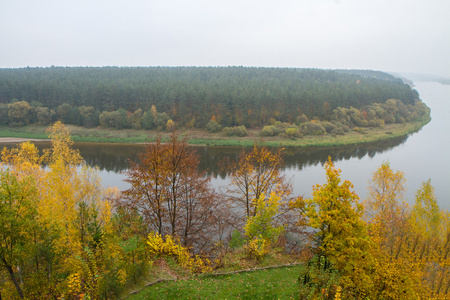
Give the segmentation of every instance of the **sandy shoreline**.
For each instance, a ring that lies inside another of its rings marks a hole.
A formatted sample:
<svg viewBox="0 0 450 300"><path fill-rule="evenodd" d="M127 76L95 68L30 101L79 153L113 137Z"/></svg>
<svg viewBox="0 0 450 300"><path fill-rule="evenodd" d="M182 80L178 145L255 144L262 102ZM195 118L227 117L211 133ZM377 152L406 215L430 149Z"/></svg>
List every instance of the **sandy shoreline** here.
<svg viewBox="0 0 450 300"><path fill-rule="evenodd" d="M0 137L0 143L19 143L29 141L35 142L42 141L50 141L47 139L39 139L23 138L5 137Z"/></svg>

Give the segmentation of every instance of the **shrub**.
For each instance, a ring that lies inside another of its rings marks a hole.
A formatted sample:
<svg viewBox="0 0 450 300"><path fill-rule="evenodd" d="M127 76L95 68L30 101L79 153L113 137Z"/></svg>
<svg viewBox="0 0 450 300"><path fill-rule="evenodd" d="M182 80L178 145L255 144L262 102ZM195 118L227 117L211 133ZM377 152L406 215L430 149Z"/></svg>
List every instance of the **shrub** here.
<svg viewBox="0 0 450 300"><path fill-rule="evenodd" d="M297 127L296 126L286 122L280 122L278 121L273 124L275 125L270 125L264 126L261 132L260 133L261 136L276 136L282 134L286 134L285 130L286 131L289 128L293 128L297 129Z"/></svg>
<svg viewBox="0 0 450 300"><path fill-rule="evenodd" d="M275 127L281 130L281 131L285 131L283 130L285 129L296 125L293 125L287 122L277 122L275 125Z"/></svg>
<svg viewBox="0 0 450 300"><path fill-rule="evenodd" d="M253 202L256 208L256 214L253 216L248 218L244 228L245 234L249 241L246 249L250 257L253 257L259 259L263 258L268 252L270 245L278 240L279 236L284 232L284 226L275 226L272 219L278 212L280 204L280 197L273 193L266 199L263 192L258 199L254 199Z"/></svg>
<svg viewBox="0 0 450 300"><path fill-rule="evenodd" d="M166 124L166 130L170 132L171 132L175 131L176 127L175 123L170 119L169 119Z"/></svg>
<svg viewBox="0 0 450 300"><path fill-rule="evenodd" d="M189 268L191 272L199 273L200 272L204 273L212 271L211 262L209 259L203 259L197 255L195 257L191 257L189 252L187 248L180 245L179 241L172 238L172 236L168 235L165 236L165 240L157 233L151 233L148 237L147 244L149 248L149 251L152 256L166 255L171 256L175 256L178 262L182 267Z"/></svg>
<svg viewBox="0 0 450 300"><path fill-rule="evenodd" d="M376 119L372 119L370 120L369 121L369 126L372 127L376 127L377 126Z"/></svg>
<svg viewBox="0 0 450 300"><path fill-rule="evenodd" d="M385 126L385 121L381 119L377 119L376 122L376 126L380 128L384 128Z"/></svg>
<svg viewBox="0 0 450 300"><path fill-rule="evenodd" d="M211 133L216 133L221 131L222 130L222 126L216 121L215 120L211 120L207 123L206 127L207 131Z"/></svg>
<svg viewBox="0 0 450 300"><path fill-rule="evenodd" d="M250 257L256 258L258 260L262 259L268 252L269 245L269 241L265 239L260 235L255 237L249 241L248 245L245 247Z"/></svg>
<svg viewBox="0 0 450 300"><path fill-rule="evenodd" d="M363 119L359 120L356 124L361 127L369 127L369 121L365 120L366 119Z"/></svg>
<svg viewBox="0 0 450 300"><path fill-rule="evenodd" d="M326 133L326 132L325 128L320 124L322 123L315 121L317 122L309 122L305 123L300 126L300 132L304 135L322 135Z"/></svg>
<svg viewBox="0 0 450 300"><path fill-rule="evenodd" d="M404 117L400 116L396 116L396 123L405 123L406 121Z"/></svg>
<svg viewBox="0 0 450 300"><path fill-rule="evenodd" d="M222 129L222 133L227 136L241 136L239 137L247 136L248 134L246 127L243 125L239 126L229 127L225 127Z"/></svg>
<svg viewBox="0 0 450 300"><path fill-rule="evenodd" d="M260 133L261 136L274 136L274 131L275 127L271 125L267 125L269 126L264 126L261 132Z"/></svg>
<svg viewBox="0 0 450 300"><path fill-rule="evenodd" d="M325 129L327 133L330 133L335 129L338 127L336 125L330 122L323 122L321 123L322 125Z"/></svg>
<svg viewBox="0 0 450 300"><path fill-rule="evenodd" d="M358 127L354 127L353 130L354 131L362 134L366 134L365 130L362 128Z"/></svg>
<svg viewBox="0 0 450 300"><path fill-rule="evenodd" d="M269 118L269 121L268 121L270 125L273 125L277 123L275 122L277 122L275 118Z"/></svg>
<svg viewBox="0 0 450 300"><path fill-rule="evenodd" d="M301 137L301 135L298 129L299 128L295 128L291 127L292 128L287 128L285 131L286 135L289 137Z"/></svg>
<svg viewBox="0 0 450 300"><path fill-rule="evenodd" d="M303 114L299 116L295 119L295 124L298 125L303 124L301 123L305 123L309 121L307 116L304 114Z"/></svg>
<svg viewBox="0 0 450 300"><path fill-rule="evenodd" d="M273 129L274 135L278 135L282 133L284 133L285 129L289 127L291 125L288 123L280 123L280 122L274 126Z"/></svg>
<svg viewBox="0 0 450 300"><path fill-rule="evenodd" d="M334 135L344 135L345 133L342 127L337 127L330 132L330 133Z"/></svg>
<svg viewBox="0 0 450 300"><path fill-rule="evenodd" d="M256 214L248 218L246 223L244 227L245 235L251 240L257 237L266 240L270 243L276 242L284 230L284 226L275 226L273 223L273 218L278 212L280 204L280 197L273 193L266 199L265 195L266 194L262 193L259 198L251 200L253 205L254 205L256 210Z"/></svg>
<svg viewBox="0 0 450 300"><path fill-rule="evenodd" d="M170 118L169 117L165 112L161 113L157 113L155 118L154 119L154 124L160 131L165 129L168 121L169 121Z"/></svg>

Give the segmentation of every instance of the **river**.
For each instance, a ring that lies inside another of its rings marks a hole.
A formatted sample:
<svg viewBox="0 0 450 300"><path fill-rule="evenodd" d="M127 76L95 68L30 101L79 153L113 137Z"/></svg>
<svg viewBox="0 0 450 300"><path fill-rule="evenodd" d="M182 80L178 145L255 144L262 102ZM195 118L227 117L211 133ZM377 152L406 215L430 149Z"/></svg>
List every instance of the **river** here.
<svg viewBox="0 0 450 300"><path fill-rule="evenodd" d="M417 132L405 137L391 140L353 146L322 148L309 148L285 149L285 175L292 180L295 195L310 197L313 185L325 183L324 163L330 155L337 166L342 170L341 177L352 182L356 192L363 200L367 195L367 188L373 173L384 162L389 162L392 169L405 172L406 186L405 200L410 203L414 203L415 194L422 182L431 179L439 205L443 208L450 209L450 159L447 155L450 148L450 138L447 132L450 128L450 85L443 85L438 83L418 82L416 88L420 94L422 99L431 109L432 121ZM143 150L143 145L76 143L75 147L80 149L81 154L89 165L95 165L99 167L103 186L117 186L122 189L127 188L124 172L128 167L128 159L136 160L138 153ZM242 148L222 147L195 147L200 155L200 170L207 170L212 177L212 185L219 189L228 183L227 175L220 172L217 163L226 156L232 159L236 158ZM42 147L46 147L47 143L36 143Z"/></svg>

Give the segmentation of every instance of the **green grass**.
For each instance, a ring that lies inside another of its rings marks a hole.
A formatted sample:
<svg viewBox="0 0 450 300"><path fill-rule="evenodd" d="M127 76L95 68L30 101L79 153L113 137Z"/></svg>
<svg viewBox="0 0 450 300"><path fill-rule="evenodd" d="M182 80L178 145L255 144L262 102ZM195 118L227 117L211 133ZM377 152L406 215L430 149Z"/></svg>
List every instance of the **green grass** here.
<svg viewBox="0 0 450 300"><path fill-rule="evenodd" d="M48 135L45 133L45 129L41 130L36 130L26 129L26 131L23 127L19 128L1 127L0 128L0 137L12 137L21 138L42 139L48 139Z"/></svg>
<svg viewBox="0 0 450 300"><path fill-rule="evenodd" d="M131 295L124 299L299 299L297 279L301 271L302 265L262 270L251 272L215 276L207 275L200 275L191 279L165 282L155 284L146 288L137 294Z"/></svg>

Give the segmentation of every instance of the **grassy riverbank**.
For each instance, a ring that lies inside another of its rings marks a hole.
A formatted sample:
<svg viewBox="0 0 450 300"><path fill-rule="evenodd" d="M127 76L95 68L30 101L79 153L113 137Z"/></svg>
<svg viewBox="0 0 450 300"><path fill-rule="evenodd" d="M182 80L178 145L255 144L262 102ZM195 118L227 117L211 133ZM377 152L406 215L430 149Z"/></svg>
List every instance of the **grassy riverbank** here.
<svg viewBox="0 0 450 300"><path fill-rule="evenodd" d="M187 135L190 144L197 145L222 146L251 146L255 140L260 140L265 144L269 146L298 147L323 146L335 146L348 145L372 142L394 138L402 136L418 131L431 120L430 116L426 115L419 121L410 123L396 124L389 124L382 128L363 128L359 131L352 131L348 132L344 135L335 135L305 136L301 138L274 137L268 138L259 137L260 129L252 129L248 130L249 135L245 137L226 137L219 133L211 134L203 130L196 129L180 130L183 135ZM144 130L135 130L129 129L117 130L98 128L87 128L70 125L67 125L74 141L92 142L133 143L142 143L152 141L160 134L165 137L170 133ZM47 126L30 125L28 126L15 128L6 126L0 127L0 137L9 137L39 139L48 139L46 132Z"/></svg>

